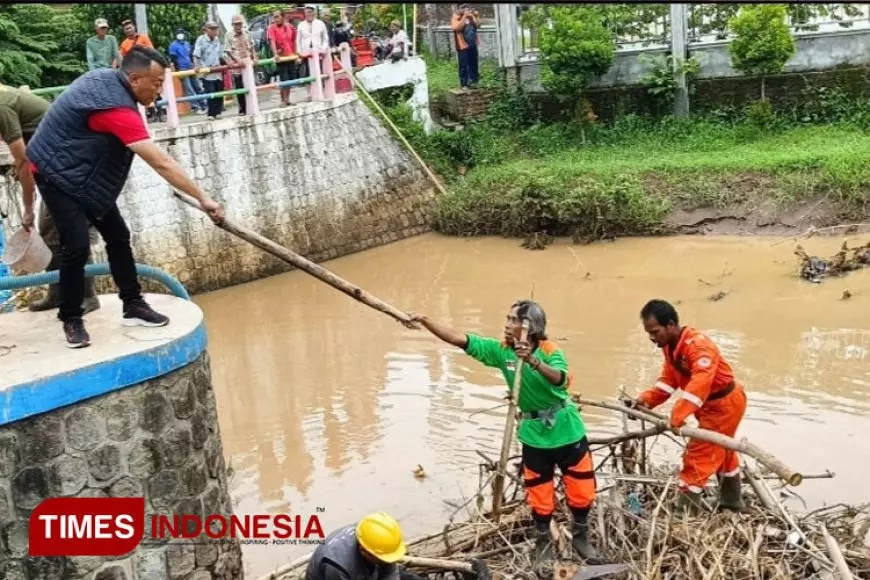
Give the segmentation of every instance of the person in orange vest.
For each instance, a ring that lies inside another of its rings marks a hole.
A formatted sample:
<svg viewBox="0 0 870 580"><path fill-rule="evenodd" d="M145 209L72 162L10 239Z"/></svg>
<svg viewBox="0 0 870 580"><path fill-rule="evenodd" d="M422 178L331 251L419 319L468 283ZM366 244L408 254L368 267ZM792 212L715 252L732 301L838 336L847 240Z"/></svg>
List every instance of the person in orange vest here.
<svg viewBox="0 0 870 580"><path fill-rule="evenodd" d="M651 300L641 310L640 317L651 341L663 351L664 361L659 379L653 387L641 393L635 400L625 402L631 407L653 409L666 401L674 394L677 398L670 415L671 427L680 428L692 414L698 419L698 426L733 438L745 414L747 399L743 386L736 381L731 367L712 340L694 328L680 325L676 309L668 302L661 300ZM696 513L708 509L702 499L703 489L710 477L716 473L719 481L719 507L738 511L744 508L741 492L740 466L736 452L708 442L692 439L687 445L679 478L679 494L676 504L678 514Z"/></svg>

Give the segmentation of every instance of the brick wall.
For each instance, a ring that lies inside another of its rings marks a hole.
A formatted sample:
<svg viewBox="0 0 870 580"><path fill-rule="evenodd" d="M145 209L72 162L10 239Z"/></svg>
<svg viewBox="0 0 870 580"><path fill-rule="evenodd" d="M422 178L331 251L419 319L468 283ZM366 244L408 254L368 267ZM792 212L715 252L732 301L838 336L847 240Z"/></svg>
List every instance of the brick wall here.
<svg viewBox="0 0 870 580"><path fill-rule="evenodd" d="M211 196L224 205L229 218L316 262L367 249L426 231L428 211L435 194L433 186L410 155L354 95L341 95L332 102L306 103L252 117L233 118L154 131L154 137ZM131 230L134 253L137 262L160 267L180 279L191 292L209 291L288 270L290 266L211 224L205 215L180 203L171 194L170 186L137 157L118 205ZM7 168L0 184L0 199L7 199L5 190L14 186L13 196L21 195ZM106 261L103 243L93 247L96 262ZM100 278L101 291L114 291L108 277Z"/></svg>
<svg viewBox="0 0 870 580"><path fill-rule="evenodd" d="M496 94L495 90L481 89L473 89L465 91L454 89L445 93L440 97L438 111L441 115L458 122L462 122L469 119L480 119L484 117Z"/></svg>

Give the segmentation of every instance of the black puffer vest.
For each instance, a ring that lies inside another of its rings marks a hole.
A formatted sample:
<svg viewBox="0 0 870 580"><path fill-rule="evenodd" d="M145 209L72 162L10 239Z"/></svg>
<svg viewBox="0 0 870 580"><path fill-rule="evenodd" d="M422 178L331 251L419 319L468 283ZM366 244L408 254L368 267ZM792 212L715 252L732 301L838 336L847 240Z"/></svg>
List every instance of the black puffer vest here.
<svg viewBox="0 0 870 580"><path fill-rule="evenodd" d="M27 147L28 158L34 163L41 177L66 194L83 204L93 216L100 218L114 205L124 186L135 154L113 135L93 132L88 127L89 113L116 108L128 107L139 113L137 102L123 74L116 69L99 69L84 74L76 79L51 106L43 118Z"/></svg>

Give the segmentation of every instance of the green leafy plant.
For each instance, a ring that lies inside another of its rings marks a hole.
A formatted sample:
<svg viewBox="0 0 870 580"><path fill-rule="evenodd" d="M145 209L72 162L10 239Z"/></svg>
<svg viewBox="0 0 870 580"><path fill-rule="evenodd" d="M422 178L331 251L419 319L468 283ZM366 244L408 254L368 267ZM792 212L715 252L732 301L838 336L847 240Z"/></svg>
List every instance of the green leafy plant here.
<svg viewBox="0 0 870 580"><path fill-rule="evenodd" d="M46 4L7 4L0 6L0 81L11 86L27 85L34 88L50 85L54 83L64 84L85 70L84 63L67 45L57 41L66 38L71 32L69 16Z"/></svg>
<svg viewBox="0 0 870 580"><path fill-rule="evenodd" d="M796 45L786 20L787 6L779 4L743 5L738 15L730 21L730 25L736 36L729 46L733 65L737 69L749 75L761 76L761 99L765 101L765 77L782 71L786 63L796 53Z"/></svg>
<svg viewBox="0 0 870 580"><path fill-rule="evenodd" d="M660 55L652 58L642 55L638 58L652 63L652 70L641 79L641 84L646 87L649 95L663 108L672 106L677 86L677 74L686 74L687 87L690 95L694 93L694 85L692 81L696 78L700 70L700 62L696 56L679 60L675 68L673 55Z"/></svg>
<svg viewBox="0 0 870 580"><path fill-rule="evenodd" d="M589 5L559 5L549 7L546 14L549 24L541 27L539 40L543 66L541 78L545 89L560 100L576 102L591 80L606 73L611 67L615 54L615 48L611 34L603 25L600 11ZM530 19L538 16L544 12L536 12Z"/></svg>

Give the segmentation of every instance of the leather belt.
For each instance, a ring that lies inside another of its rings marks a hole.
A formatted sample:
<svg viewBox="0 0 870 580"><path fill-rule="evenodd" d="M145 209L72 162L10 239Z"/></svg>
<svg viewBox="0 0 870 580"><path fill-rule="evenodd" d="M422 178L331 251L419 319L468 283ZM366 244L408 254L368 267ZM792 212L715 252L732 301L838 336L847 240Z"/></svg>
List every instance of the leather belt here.
<svg viewBox="0 0 870 580"><path fill-rule="evenodd" d="M735 390L736 386L734 381L731 381L725 388L720 391L710 395L707 400L709 401L713 401L721 399L729 395Z"/></svg>

